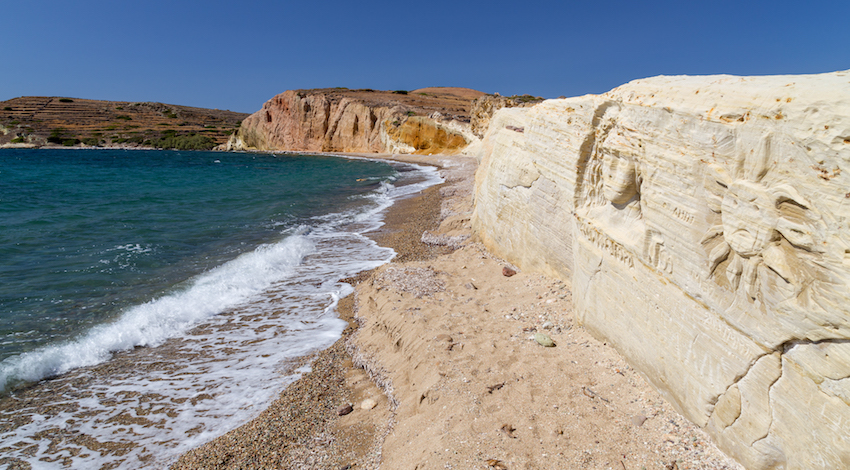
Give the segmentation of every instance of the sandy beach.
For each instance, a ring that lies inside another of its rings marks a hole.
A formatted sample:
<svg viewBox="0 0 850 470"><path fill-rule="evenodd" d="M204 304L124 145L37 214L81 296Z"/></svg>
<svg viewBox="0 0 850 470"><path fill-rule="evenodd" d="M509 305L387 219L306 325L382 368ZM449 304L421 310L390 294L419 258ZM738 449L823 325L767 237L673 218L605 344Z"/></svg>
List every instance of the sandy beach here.
<svg viewBox="0 0 850 470"><path fill-rule="evenodd" d="M706 435L680 415L631 368L613 348L589 335L573 318L571 286L559 280L520 271L491 255L471 237L470 224L475 160L468 157L381 157L437 165L447 182L392 206L383 228L372 236L381 244L399 252L394 262L348 280L357 285L356 292L339 303L340 316L350 323L341 340L312 358L312 371L288 387L274 404L251 422L183 455L171 468L186 469L286 468L357 469L536 469L740 469L739 465L717 450Z"/></svg>

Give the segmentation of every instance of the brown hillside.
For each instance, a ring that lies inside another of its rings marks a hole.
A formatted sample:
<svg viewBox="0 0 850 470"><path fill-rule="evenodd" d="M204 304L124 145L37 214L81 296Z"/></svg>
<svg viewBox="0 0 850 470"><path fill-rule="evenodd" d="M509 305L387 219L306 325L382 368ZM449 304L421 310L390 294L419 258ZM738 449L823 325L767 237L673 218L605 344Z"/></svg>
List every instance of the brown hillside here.
<svg viewBox="0 0 850 470"><path fill-rule="evenodd" d="M369 107L387 107L400 106L410 111L413 115L428 116L436 112L441 113L444 117L469 123L472 99L486 95L482 92L466 88L442 87L432 87L409 91L404 90L388 91L365 89L330 88L322 89L305 89L296 91L305 95L324 94L332 104L344 98L360 102Z"/></svg>
<svg viewBox="0 0 850 470"><path fill-rule="evenodd" d="M36 146L53 145L79 145L100 146L209 148L225 142L248 114L151 102L124 102L52 97L21 97L0 102L0 144L17 143L32 144Z"/></svg>
<svg viewBox="0 0 850 470"><path fill-rule="evenodd" d="M411 91L410 94L418 95L425 94L435 96L442 96L450 99L453 98L469 101L480 97L487 94L473 89L456 87L427 87Z"/></svg>

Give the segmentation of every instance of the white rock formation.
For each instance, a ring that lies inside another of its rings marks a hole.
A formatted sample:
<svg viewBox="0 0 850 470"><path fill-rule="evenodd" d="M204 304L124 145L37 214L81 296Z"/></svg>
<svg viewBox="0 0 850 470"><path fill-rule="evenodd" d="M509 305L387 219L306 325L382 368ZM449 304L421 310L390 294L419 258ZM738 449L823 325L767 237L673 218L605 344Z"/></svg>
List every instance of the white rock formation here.
<svg viewBox="0 0 850 470"><path fill-rule="evenodd" d="M571 281L578 314L586 327L615 345L685 416L709 431L721 447L750 469L850 468L850 100L850 72L818 75L754 77L658 77L632 82L602 95L547 101L532 108L499 110L485 137L476 186L474 228L487 247L524 269L540 271Z"/></svg>

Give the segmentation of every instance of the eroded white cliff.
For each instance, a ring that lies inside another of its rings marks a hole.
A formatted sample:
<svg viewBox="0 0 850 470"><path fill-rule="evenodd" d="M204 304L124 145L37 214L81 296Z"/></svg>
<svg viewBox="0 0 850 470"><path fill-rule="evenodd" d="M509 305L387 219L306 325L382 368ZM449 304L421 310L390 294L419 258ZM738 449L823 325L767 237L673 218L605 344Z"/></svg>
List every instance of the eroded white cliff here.
<svg viewBox="0 0 850 470"><path fill-rule="evenodd" d="M850 255L850 173L850 130L850 72L820 75L755 77L658 77L632 82L603 95L547 101L532 108L498 110L485 137L476 187L475 231L490 249L522 267L544 272L572 282L578 315L589 329L613 343L684 415L713 434L719 445L749 468L850 468Z"/></svg>

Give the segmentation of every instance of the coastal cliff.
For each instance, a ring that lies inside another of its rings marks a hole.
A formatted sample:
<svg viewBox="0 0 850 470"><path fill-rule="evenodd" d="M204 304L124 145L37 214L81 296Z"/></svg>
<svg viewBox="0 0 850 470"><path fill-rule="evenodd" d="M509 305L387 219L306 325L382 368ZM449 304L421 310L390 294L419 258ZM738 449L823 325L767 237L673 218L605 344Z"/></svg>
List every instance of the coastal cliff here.
<svg viewBox="0 0 850 470"><path fill-rule="evenodd" d="M525 270L557 277L572 284L577 319L597 336L613 344L682 414L711 434L721 448L751 469L847 468L850 464L850 306L850 174L843 172L850 163L850 72L815 75L752 77L658 77L631 82L604 94L546 101L533 107L502 109L494 114L484 137L476 183L473 229L488 249Z"/></svg>
<svg viewBox="0 0 850 470"><path fill-rule="evenodd" d="M543 98L526 95L506 97L496 94L482 96L473 100L471 112L471 125L473 134L478 138L482 138L489 127L490 121L495 112L502 108L525 107L533 106L543 101Z"/></svg>
<svg viewBox="0 0 850 470"><path fill-rule="evenodd" d="M429 88L411 91L348 90L336 89L290 90L276 96L264 104L263 108L244 120L239 130L226 145L226 150L272 150L434 154L454 154L460 152L475 138L471 130L469 114L472 99L485 94L464 88Z"/></svg>

